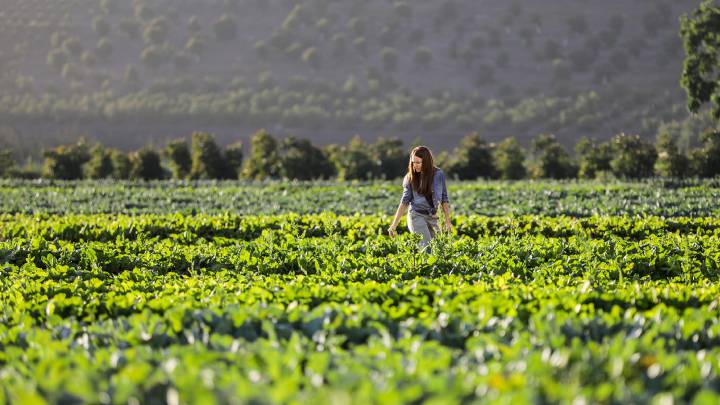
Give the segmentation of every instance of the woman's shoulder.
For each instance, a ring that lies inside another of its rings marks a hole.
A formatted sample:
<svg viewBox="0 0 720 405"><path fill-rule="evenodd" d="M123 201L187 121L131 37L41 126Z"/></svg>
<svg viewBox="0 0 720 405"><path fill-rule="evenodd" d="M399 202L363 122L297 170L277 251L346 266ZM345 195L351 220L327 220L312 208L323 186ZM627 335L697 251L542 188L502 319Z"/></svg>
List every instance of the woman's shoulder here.
<svg viewBox="0 0 720 405"><path fill-rule="evenodd" d="M445 177L444 172L438 167L434 167L434 173L435 175L440 177L443 178Z"/></svg>

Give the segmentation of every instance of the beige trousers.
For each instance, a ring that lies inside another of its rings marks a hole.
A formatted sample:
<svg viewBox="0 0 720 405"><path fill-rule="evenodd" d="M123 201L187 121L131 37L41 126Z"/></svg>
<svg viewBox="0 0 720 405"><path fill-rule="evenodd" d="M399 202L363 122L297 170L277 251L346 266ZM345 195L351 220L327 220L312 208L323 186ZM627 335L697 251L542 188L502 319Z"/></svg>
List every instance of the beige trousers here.
<svg viewBox="0 0 720 405"><path fill-rule="evenodd" d="M426 248L430 242L440 230L438 224L438 215L426 215L410 211L407 213L407 224L410 232L422 234L422 239L419 244L419 248Z"/></svg>

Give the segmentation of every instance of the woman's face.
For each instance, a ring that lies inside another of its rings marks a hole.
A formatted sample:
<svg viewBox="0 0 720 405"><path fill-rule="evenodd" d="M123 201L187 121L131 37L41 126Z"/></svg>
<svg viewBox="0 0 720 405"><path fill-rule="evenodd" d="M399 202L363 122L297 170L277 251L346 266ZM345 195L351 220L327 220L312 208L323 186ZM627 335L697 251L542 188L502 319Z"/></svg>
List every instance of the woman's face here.
<svg viewBox="0 0 720 405"><path fill-rule="evenodd" d="M411 158L412 163L413 171L417 173L420 173L422 168L422 158L413 155Z"/></svg>

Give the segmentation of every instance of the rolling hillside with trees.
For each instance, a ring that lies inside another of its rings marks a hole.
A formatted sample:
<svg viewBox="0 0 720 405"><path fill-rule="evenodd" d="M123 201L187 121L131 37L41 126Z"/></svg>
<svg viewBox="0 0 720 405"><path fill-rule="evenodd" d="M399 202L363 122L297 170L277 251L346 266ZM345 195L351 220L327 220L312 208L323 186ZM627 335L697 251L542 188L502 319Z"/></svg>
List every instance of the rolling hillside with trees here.
<svg viewBox="0 0 720 405"><path fill-rule="evenodd" d="M490 0L394 1L264 0L0 0L0 145L12 149L19 161L30 155L40 159L43 149L74 142L81 137L123 150L139 149L149 142L159 147L172 139L203 131L215 134L220 144L245 141L261 127L281 138L293 135L321 146L348 142L355 133L365 140L395 136L407 142L418 137L440 150L452 150L467 133L478 132L491 142L512 136L527 148L538 134L552 134L569 149L583 136L605 140L625 131L653 140L660 128L673 128L685 149L699 145L699 131L687 129L709 125L704 115L689 118L679 83L683 57L678 18L698 6L696 1L594 1L556 0L539 2Z"/></svg>

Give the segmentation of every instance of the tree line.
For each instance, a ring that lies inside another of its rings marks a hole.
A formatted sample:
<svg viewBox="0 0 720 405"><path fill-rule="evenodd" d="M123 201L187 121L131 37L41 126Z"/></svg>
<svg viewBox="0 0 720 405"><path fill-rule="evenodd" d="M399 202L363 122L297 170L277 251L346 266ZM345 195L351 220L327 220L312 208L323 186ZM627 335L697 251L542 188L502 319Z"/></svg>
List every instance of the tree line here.
<svg viewBox="0 0 720 405"><path fill-rule="evenodd" d="M146 146L131 153L81 141L44 150L42 170L17 166L10 149L0 152L0 176L8 178L95 179L147 180L162 179L237 179L253 180L276 179L303 180L326 179L351 180L394 179L403 176L407 169L410 149L421 141L407 147L397 138L379 138L371 144L356 136L344 145L333 144L320 148L307 140L290 136L280 140L263 129L252 135L248 154L240 141L222 148L211 133L193 132L189 143L183 138L170 141L162 149ZM635 135L619 134L604 142L591 138L582 138L575 144L573 156L552 134L541 134L532 139L528 148L524 148L513 136L496 143L489 142L477 133L466 135L452 152L443 151L436 155L436 164L444 169L449 177L461 180L484 179L518 180L527 178L540 179L606 179L611 178L638 179L652 177L712 177L720 175L720 130L708 129L700 137L700 145L685 151L678 147L677 138L666 131L659 132L655 144Z"/></svg>

